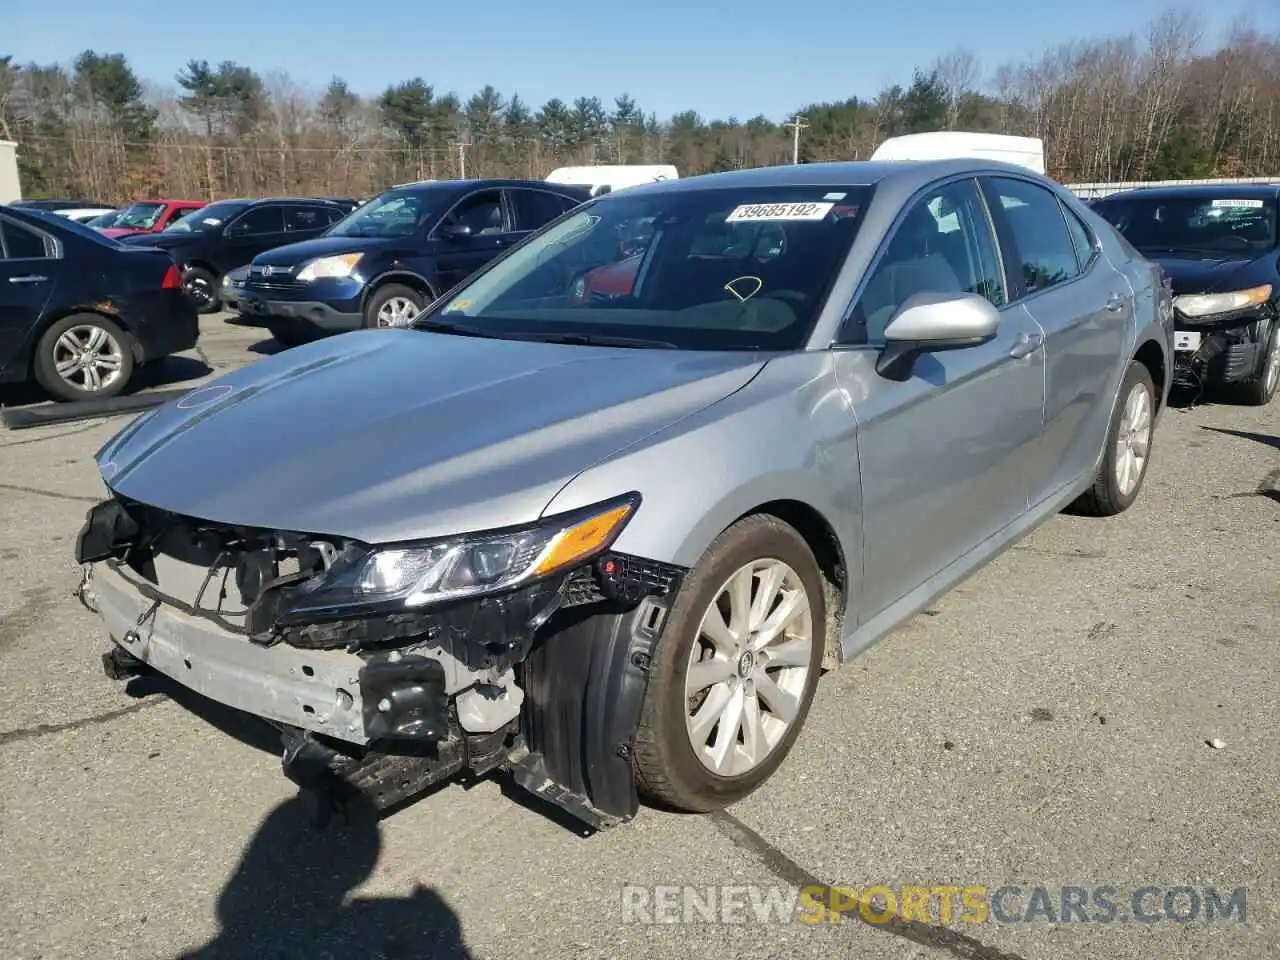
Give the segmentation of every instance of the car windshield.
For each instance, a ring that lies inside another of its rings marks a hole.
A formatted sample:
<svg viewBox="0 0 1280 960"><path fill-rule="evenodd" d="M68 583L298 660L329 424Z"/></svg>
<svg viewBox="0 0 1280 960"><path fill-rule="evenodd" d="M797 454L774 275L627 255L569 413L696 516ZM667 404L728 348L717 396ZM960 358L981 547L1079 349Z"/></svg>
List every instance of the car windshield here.
<svg viewBox="0 0 1280 960"><path fill-rule="evenodd" d="M147 230L153 228L166 208L163 203L149 202L135 202L125 209L115 225L119 227Z"/></svg>
<svg viewBox="0 0 1280 960"><path fill-rule="evenodd" d="M87 222L87 226L100 229L117 225L119 219L123 212L122 210L114 210L95 217Z"/></svg>
<svg viewBox="0 0 1280 960"><path fill-rule="evenodd" d="M327 230L326 236L367 237L399 237L414 234L443 204L430 202L432 198L430 192L394 190L380 195L355 210Z"/></svg>
<svg viewBox="0 0 1280 960"><path fill-rule="evenodd" d="M453 328L498 337L610 341L704 350L789 350L803 346L858 230L871 193L870 187L787 187L674 189L638 194L620 192L592 202L550 225L461 287L449 301L418 319L420 328Z"/></svg>
<svg viewBox="0 0 1280 960"><path fill-rule="evenodd" d="M213 231L221 228L229 220L249 205L246 201L220 201L206 206L184 216L165 229L164 233L200 233Z"/></svg>
<svg viewBox="0 0 1280 960"><path fill-rule="evenodd" d="M1093 209L1117 228L1132 245L1142 252L1179 251L1255 255L1273 248L1277 243L1277 214L1276 201L1258 198L1233 198L1220 196L1192 197L1134 197L1109 199L1096 203Z"/></svg>

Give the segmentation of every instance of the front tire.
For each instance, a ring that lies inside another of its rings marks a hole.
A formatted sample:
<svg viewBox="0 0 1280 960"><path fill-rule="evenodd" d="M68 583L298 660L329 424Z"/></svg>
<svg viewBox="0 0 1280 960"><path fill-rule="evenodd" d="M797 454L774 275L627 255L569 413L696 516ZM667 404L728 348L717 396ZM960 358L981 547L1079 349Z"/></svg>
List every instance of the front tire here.
<svg viewBox="0 0 1280 960"><path fill-rule="evenodd" d="M1273 399L1280 384L1280 321L1273 320L1270 325L1269 333L1258 371L1240 387L1239 394L1242 403L1253 406L1265 406Z"/></svg>
<svg viewBox="0 0 1280 960"><path fill-rule="evenodd" d="M406 326L425 305L426 299L417 291L405 285L391 283L377 289L366 304L364 322L365 328L394 328Z"/></svg>
<svg viewBox="0 0 1280 960"><path fill-rule="evenodd" d="M49 394L62 401L98 400L116 396L128 385L135 367L132 338L111 320L96 314L77 314L59 319L45 331L37 345L33 364L36 381Z"/></svg>
<svg viewBox="0 0 1280 960"><path fill-rule="evenodd" d="M1108 434L1106 451L1092 488L1072 504L1077 512L1097 517L1118 515L1126 510L1135 502L1144 482L1149 461L1154 429L1156 393L1152 378L1145 365L1135 360L1131 362L1124 377Z"/></svg>
<svg viewBox="0 0 1280 960"><path fill-rule="evenodd" d="M796 530L773 516L755 515L737 522L716 539L686 580L655 653L635 741L633 768L639 791L651 800L685 811L703 812L724 808L750 794L774 773L789 752L807 716L819 675L826 636L824 579L812 552Z"/></svg>

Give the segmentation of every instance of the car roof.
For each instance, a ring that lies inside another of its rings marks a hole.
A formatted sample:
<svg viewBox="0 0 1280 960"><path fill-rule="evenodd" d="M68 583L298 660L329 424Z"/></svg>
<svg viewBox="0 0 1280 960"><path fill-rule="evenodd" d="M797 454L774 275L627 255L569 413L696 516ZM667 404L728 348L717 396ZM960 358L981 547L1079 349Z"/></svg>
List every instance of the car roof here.
<svg viewBox="0 0 1280 960"><path fill-rule="evenodd" d="M889 186L909 193L943 177L965 173L1012 174L1051 183L1055 183L1023 166L981 158L950 158L937 160L859 161L836 161L770 166L700 175L634 186L607 194L600 199L646 193L761 187Z"/></svg>
<svg viewBox="0 0 1280 960"><path fill-rule="evenodd" d="M1225 183L1191 184L1145 187L1140 187L1117 192L1098 199L1096 203L1114 199L1142 198L1147 199L1186 199L1209 198L1258 199L1276 199L1280 194L1280 182L1271 184L1257 183Z"/></svg>
<svg viewBox="0 0 1280 960"><path fill-rule="evenodd" d="M519 178L486 178L484 179L451 179L422 181L399 184L388 188L386 192L393 190L407 190L427 192L445 191L460 192L478 189L494 189L506 187L534 188L562 192L567 188L571 191L578 189L569 185L553 183L542 180Z"/></svg>

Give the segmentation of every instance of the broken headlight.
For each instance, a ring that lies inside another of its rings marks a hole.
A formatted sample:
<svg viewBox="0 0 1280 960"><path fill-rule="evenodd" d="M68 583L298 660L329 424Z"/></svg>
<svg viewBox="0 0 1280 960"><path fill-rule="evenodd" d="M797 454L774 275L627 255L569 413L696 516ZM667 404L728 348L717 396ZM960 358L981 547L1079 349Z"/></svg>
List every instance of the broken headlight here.
<svg viewBox="0 0 1280 960"><path fill-rule="evenodd" d="M635 494L546 519L530 526L419 543L388 544L361 551L348 551L324 574L293 589L287 605L291 617L347 613L361 609L412 609L513 588L561 573L607 550L620 534L640 502Z"/></svg>

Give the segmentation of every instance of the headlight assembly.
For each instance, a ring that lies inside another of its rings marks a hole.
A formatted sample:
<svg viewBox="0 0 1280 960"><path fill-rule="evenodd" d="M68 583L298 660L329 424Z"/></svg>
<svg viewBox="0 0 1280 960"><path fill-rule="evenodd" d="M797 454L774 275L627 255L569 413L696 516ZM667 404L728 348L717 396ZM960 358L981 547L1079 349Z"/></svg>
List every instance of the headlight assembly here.
<svg viewBox="0 0 1280 960"><path fill-rule="evenodd" d="M1173 303L1176 309L1188 318L1205 318L1220 314L1230 313L1267 303L1273 291L1271 285L1263 285L1253 288L1225 293L1184 295L1175 297Z"/></svg>
<svg viewBox="0 0 1280 960"><path fill-rule="evenodd" d="M301 282L307 282L322 278L344 278L350 276L363 256L360 252L320 258L306 263L298 273L296 279Z"/></svg>
<svg viewBox="0 0 1280 960"><path fill-rule="evenodd" d="M411 611L448 601L508 590L563 572L609 549L639 505L639 496L634 494L543 520L531 526L419 543L404 543L347 551L324 574L293 589L286 606L290 620L350 615L363 609Z"/></svg>

